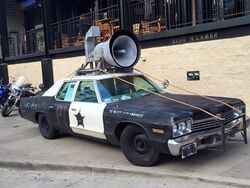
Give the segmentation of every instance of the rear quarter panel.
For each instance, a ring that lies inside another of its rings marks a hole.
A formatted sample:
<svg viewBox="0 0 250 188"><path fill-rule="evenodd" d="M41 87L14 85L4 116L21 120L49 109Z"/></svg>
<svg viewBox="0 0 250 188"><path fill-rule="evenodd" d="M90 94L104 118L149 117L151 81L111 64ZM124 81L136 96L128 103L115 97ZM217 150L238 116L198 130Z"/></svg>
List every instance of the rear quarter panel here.
<svg viewBox="0 0 250 188"><path fill-rule="evenodd" d="M40 97L28 97L26 98L21 98L19 109L19 112L22 118L26 119L35 123L37 123L37 121L35 115L36 113L40 111L41 107L40 108L39 101L38 103Z"/></svg>
<svg viewBox="0 0 250 188"><path fill-rule="evenodd" d="M46 97L40 96L36 96L34 97L22 98L20 104L19 111L22 118L23 116L23 118L33 122L36 123L37 123L38 119L38 113L42 113L47 114L48 104L50 104L53 99L53 97Z"/></svg>

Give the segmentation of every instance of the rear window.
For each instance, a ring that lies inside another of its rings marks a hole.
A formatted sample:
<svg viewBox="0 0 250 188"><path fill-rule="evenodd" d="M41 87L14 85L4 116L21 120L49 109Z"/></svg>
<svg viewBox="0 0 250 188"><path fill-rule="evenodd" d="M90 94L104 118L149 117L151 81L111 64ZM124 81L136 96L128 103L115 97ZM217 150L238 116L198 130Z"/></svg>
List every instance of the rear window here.
<svg viewBox="0 0 250 188"><path fill-rule="evenodd" d="M56 99L68 102L71 102L74 89L76 82L67 82L66 84L65 82L59 91L56 97Z"/></svg>

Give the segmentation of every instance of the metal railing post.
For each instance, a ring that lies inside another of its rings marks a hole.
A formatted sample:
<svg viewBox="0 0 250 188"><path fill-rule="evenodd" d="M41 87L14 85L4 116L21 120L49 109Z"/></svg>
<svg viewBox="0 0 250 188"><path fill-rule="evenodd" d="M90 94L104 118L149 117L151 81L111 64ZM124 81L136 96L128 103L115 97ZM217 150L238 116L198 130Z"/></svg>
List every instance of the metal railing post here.
<svg viewBox="0 0 250 188"><path fill-rule="evenodd" d="M120 21L120 28L123 29L131 30L132 32L132 25L130 17L128 16L129 14L129 5L128 0L119 0L119 5Z"/></svg>
<svg viewBox="0 0 250 188"><path fill-rule="evenodd" d="M245 9L244 12L246 12L245 15L250 15L250 1L249 0L245 0L245 6L244 4Z"/></svg>
<svg viewBox="0 0 250 188"><path fill-rule="evenodd" d="M244 107L243 111L244 115L243 116L243 133L244 143L247 144L248 143L247 138L247 126L246 117L245 112L246 114L246 110Z"/></svg>
<svg viewBox="0 0 250 188"><path fill-rule="evenodd" d="M222 145L222 151L225 152L226 150L226 140L225 129L225 125L224 120L220 120L221 126L221 131Z"/></svg>
<svg viewBox="0 0 250 188"><path fill-rule="evenodd" d="M224 0L219 0L219 10L218 8L219 12L219 18L220 22L222 20L224 20Z"/></svg>
<svg viewBox="0 0 250 188"><path fill-rule="evenodd" d="M170 24L171 26L170 12L170 1L168 0L163 1L165 2L165 18L166 26L166 30L170 30L171 28Z"/></svg>
<svg viewBox="0 0 250 188"><path fill-rule="evenodd" d="M0 59L0 79L2 82L2 84L7 85L9 82L8 67L8 65L4 63L2 63L2 59Z"/></svg>

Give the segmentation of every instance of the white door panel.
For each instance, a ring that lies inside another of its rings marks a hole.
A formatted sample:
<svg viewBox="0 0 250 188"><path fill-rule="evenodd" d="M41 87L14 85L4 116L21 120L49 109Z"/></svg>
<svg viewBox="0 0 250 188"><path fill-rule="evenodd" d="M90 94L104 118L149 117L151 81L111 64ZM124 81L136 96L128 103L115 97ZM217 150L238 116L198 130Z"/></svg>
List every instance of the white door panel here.
<svg viewBox="0 0 250 188"><path fill-rule="evenodd" d="M70 106L69 112L70 126L73 132L80 134L91 136L103 139L106 139L104 132L103 115L104 109L106 106L106 104L100 103L80 102L72 102Z"/></svg>

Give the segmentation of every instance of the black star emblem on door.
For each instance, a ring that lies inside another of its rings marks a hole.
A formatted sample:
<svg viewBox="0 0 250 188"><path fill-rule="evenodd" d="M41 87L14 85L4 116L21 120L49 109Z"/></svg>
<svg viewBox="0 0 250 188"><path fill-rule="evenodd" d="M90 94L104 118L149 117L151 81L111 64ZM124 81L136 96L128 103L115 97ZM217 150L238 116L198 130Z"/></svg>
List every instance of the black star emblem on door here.
<svg viewBox="0 0 250 188"><path fill-rule="evenodd" d="M77 127L81 125L83 128L84 126L84 125L83 121L85 117L86 116L82 116L81 114L81 110L79 110L78 114L75 115L76 119L77 119L77 123L78 123Z"/></svg>

